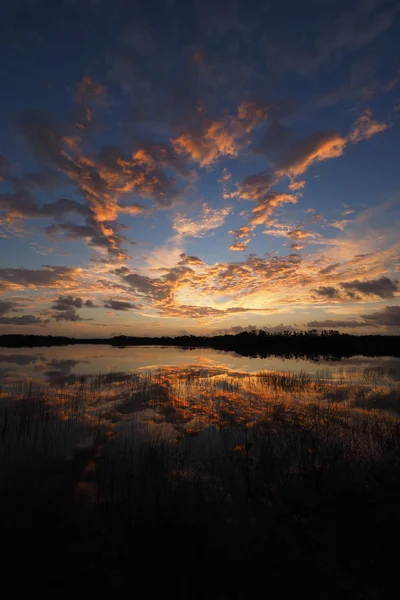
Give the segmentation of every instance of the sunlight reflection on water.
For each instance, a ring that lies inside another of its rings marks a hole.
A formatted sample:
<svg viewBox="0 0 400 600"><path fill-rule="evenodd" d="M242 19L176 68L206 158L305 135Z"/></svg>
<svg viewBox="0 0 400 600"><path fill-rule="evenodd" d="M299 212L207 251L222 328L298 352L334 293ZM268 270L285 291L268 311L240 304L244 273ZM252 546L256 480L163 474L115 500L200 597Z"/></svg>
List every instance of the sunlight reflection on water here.
<svg viewBox="0 0 400 600"><path fill-rule="evenodd" d="M348 374L352 367L361 368L379 368L400 370L400 359L388 357L380 357L376 358L357 356L336 361L296 359L273 356L266 358L248 358L231 353L207 349L185 349L174 347L149 346L120 348L106 345L78 345L74 346L39 348L22 348L18 349L0 348L0 379L4 381L30 379L43 380L55 385L72 382L79 376L110 373L130 373L137 370L144 371L153 371L163 367L184 367L190 365L197 365L201 368L216 368L228 371L256 372L261 370L303 372L313 375L324 372L339 379L343 368Z"/></svg>

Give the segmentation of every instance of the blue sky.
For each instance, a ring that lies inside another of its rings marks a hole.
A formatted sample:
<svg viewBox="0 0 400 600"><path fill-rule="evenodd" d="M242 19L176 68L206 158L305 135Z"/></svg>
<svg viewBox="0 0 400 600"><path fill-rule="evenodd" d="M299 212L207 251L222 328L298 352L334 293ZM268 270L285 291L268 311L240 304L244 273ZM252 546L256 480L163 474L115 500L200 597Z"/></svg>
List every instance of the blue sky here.
<svg viewBox="0 0 400 600"><path fill-rule="evenodd" d="M399 223L399 123L400 109L399 2L388 0L278 2L206 1L183 3L171 0L139 2L95 0L16 0L3 3L0 9L1 81L0 120L0 331L101 336L123 333L144 335L233 331L249 328L330 328L357 333L400 333L399 281L400 260Z"/></svg>

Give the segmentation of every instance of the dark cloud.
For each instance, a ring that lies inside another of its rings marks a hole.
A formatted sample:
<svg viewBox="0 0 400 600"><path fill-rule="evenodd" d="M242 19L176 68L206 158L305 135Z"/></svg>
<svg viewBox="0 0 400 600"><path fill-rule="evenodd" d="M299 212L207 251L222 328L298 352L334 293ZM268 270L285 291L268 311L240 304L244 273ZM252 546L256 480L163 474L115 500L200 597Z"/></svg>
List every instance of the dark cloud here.
<svg viewBox="0 0 400 600"><path fill-rule="evenodd" d="M9 172L6 179L9 184L17 191L30 191L33 189L43 190L41 189L55 189L63 183L63 176L56 170L45 166L42 171L23 174L18 176L14 175Z"/></svg>
<svg viewBox="0 0 400 600"><path fill-rule="evenodd" d="M58 286L62 287L66 284L74 280L74 276L80 271L77 268L61 266L47 266L40 269L10 268L0 268L0 289L8 289L15 286L28 287L53 287Z"/></svg>
<svg viewBox="0 0 400 600"><path fill-rule="evenodd" d="M381 310L371 314L362 315L368 325L371 325L377 327L400 327L400 306L387 306Z"/></svg>
<svg viewBox="0 0 400 600"><path fill-rule="evenodd" d="M85 320L78 314L74 308L70 308L65 310L57 312L53 315L53 317L57 322L64 321L70 321L72 322L81 321Z"/></svg>
<svg viewBox="0 0 400 600"><path fill-rule="evenodd" d="M0 300L0 325L44 325L49 321L33 315L11 316L3 316L10 312L17 312L16 305L15 303L7 300L3 301ZM26 363L18 363L21 364L28 364Z"/></svg>
<svg viewBox="0 0 400 600"><path fill-rule="evenodd" d="M5 300L5 301L0 300L0 316L2 316L13 309L14 305L14 303L10 301Z"/></svg>
<svg viewBox="0 0 400 600"><path fill-rule="evenodd" d="M321 275L326 275L332 273L339 265L340 267L340 263L336 263L334 264L328 265L328 266L320 270L319 273Z"/></svg>
<svg viewBox="0 0 400 600"><path fill-rule="evenodd" d="M270 159L274 161L277 159L282 148L287 146L294 138L294 135L290 128L278 121L273 121L267 128L256 150L267 155Z"/></svg>
<svg viewBox="0 0 400 600"><path fill-rule="evenodd" d="M342 283L341 287L351 292L358 292L363 295L369 296L370 295L377 296L381 298L393 298L396 291L399 291L399 282L391 280L387 277L383 277L375 280L362 281L356 280L350 282Z"/></svg>
<svg viewBox="0 0 400 600"><path fill-rule="evenodd" d="M373 68L368 64L351 64L349 74L347 80L339 85L320 94L316 98L314 103L316 107L330 107L342 101L355 99L359 98L364 99L370 98L374 93L377 87L381 87L376 79Z"/></svg>
<svg viewBox="0 0 400 600"><path fill-rule="evenodd" d="M2 179L8 171L10 166L10 163L8 159L4 155L0 153L0 182Z"/></svg>
<svg viewBox="0 0 400 600"><path fill-rule="evenodd" d="M74 200L61 198L55 202L39 205L29 191L21 191L10 194L0 194L0 211L6 212L6 219L10 221L19 218L45 218L49 217L58 218L63 216L68 213L74 213L85 216L90 214L88 207Z"/></svg>
<svg viewBox="0 0 400 600"><path fill-rule="evenodd" d="M89 308L98 308L98 306L91 300L89 299L85 301L85 306Z"/></svg>
<svg viewBox="0 0 400 600"><path fill-rule="evenodd" d="M337 133L332 131L321 131L309 135L293 143L281 156L274 164L279 175L286 175L290 177L295 177L304 173L311 164L337 157L342 155L346 144L346 139L341 136Z"/></svg>
<svg viewBox="0 0 400 600"><path fill-rule="evenodd" d="M350 328L365 327L369 325L362 321L358 321L354 319L342 320L328 319L330 320L313 321L306 323L306 327L311 328L335 329L340 328Z"/></svg>
<svg viewBox="0 0 400 600"><path fill-rule="evenodd" d="M395 293L399 290L399 281L394 281L387 277L382 277L378 279L363 281L356 280L339 284L342 290L332 286L322 286L316 289L311 290L315 295L314 297L333 300L351 301L360 301L369 296L377 296L381 298L393 298ZM320 275L328 275L339 265L335 264L320 270Z"/></svg>
<svg viewBox="0 0 400 600"><path fill-rule="evenodd" d="M380 35L391 27L396 17L397 7L395 1L382 2L378 0L368 0L355 3L345 12L341 12L331 9L325 11L325 3L317 6L308 5L308 11L312 10L312 17L308 22L313 23L319 21L319 28L305 30L303 36L289 37L289 33L282 35L274 43L267 46L268 62L270 69L278 70L292 69L301 74L310 74L328 62L334 53L339 53L345 51L355 52L371 43ZM322 14L317 11L323 10Z"/></svg>
<svg viewBox="0 0 400 600"><path fill-rule="evenodd" d="M108 301L104 303L104 307L107 308L117 311L125 311L139 308L134 304L126 301L116 300L108 300Z"/></svg>
<svg viewBox="0 0 400 600"><path fill-rule="evenodd" d="M32 315L25 315L18 317L0 317L0 325L19 325L23 326L30 325L41 325L46 324L49 320L44 320L39 317Z"/></svg>
<svg viewBox="0 0 400 600"><path fill-rule="evenodd" d="M241 183L237 185L237 191L232 194L241 198L241 199L258 201L266 197L271 188L276 181L276 176L269 171L264 171L245 177Z"/></svg>
<svg viewBox="0 0 400 600"><path fill-rule="evenodd" d="M82 239L88 241L89 246L96 248L104 248L111 254L116 255L120 258L129 258L121 249L122 243L128 241L126 237L117 232L122 228L117 222L110 223L109 228L112 232L112 238L99 233L98 226L92 218L87 218L84 224L79 224L67 221L68 222L55 223L47 227L46 231L49 235L53 235L57 233L64 233L66 238L72 240Z"/></svg>
<svg viewBox="0 0 400 600"><path fill-rule="evenodd" d="M201 259L195 256L185 255L187 254L184 253L180 254L181 261L179 261L178 265L185 265L200 266L205 264Z"/></svg>
<svg viewBox="0 0 400 600"><path fill-rule="evenodd" d="M81 318L77 313L76 310L84 307L91 308L97 308L97 307L92 300L88 300L84 301L81 297L75 297L71 295L65 295L58 298L51 307L54 312L53 317L56 321L76 321L89 320Z"/></svg>
<svg viewBox="0 0 400 600"><path fill-rule="evenodd" d="M55 165L63 169L68 167L70 162L67 156L62 154L63 144L63 138L67 133L66 129L54 124L50 124L45 116L37 111L31 110L25 110L19 117L16 122L18 130L28 142L31 150L34 155L40 162L46 165Z"/></svg>
<svg viewBox="0 0 400 600"><path fill-rule="evenodd" d="M340 294L338 290L334 287L330 286L322 286L319 288L311 290L316 295L321 298L332 299L336 299L340 298Z"/></svg>
<svg viewBox="0 0 400 600"><path fill-rule="evenodd" d="M54 168L63 174L66 182L73 185L85 200L87 204L59 202L56 206L46 206L42 208L25 192L20 202L23 203L22 211L33 216L50 216L59 217L67 212L73 211L85 217L85 225L67 222L53 224L46 230L50 233L65 231L70 239L81 237L89 240L89 244L94 247L105 248L110 255L122 261L127 258L123 248L126 238L120 234L121 226L117 221L120 213L136 215L146 210L138 204L128 205L120 200L128 193L152 200L155 206L161 208L170 207L180 196L183 190L171 173L171 169L181 177L188 177L190 173L185 166L185 161L169 144L133 144L132 152L126 152L115 146L104 146L96 153L86 157L82 149L82 140L73 133L70 126L62 126L50 123L46 117L34 111L25 111L19 118L17 122L19 130L28 143L32 153L45 168ZM10 199L5 199L6 209L10 203Z"/></svg>
<svg viewBox="0 0 400 600"><path fill-rule="evenodd" d="M74 298L75 297L71 296L60 296L57 300L52 307L54 310L61 311L69 310L71 308L80 308L83 306L83 302L82 298L78 297Z"/></svg>
<svg viewBox="0 0 400 600"><path fill-rule="evenodd" d="M360 317L360 320L351 319L347 320L334 320L312 321L306 324L307 327L332 329L339 328L349 328L370 327L379 328L383 327L392 328L396 328L400 327L400 306L386 306L385 308L370 314L365 314Z"/></svg>
<svg viewBox="0 0 400 600"><path fill-rule="evenodd" d="M123 274L123 281L129 285L136 293L153 300L163 300L168 294L168 290L163 289L161 278L155 279L135 273L131 273L129 274Z"/></svg>

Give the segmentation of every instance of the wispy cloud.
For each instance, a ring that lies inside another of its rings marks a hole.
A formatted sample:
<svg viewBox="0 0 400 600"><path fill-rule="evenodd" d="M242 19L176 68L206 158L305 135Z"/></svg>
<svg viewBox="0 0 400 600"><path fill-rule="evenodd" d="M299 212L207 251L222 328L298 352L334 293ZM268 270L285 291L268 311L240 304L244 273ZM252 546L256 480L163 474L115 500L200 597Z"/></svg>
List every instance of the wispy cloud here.
<svg viewBox="0 0 400 600"><path fill-rule="evenodd" d="M200 214L197 219L186 217L183 214L179 213L173 218L173 229L180 235L186 237L205 237L213 234L215 229L217 229L223 226L227 217L232 210L228 207L224 207L220 209L214 209L208 206L207 203L203 203Z"/></svg>

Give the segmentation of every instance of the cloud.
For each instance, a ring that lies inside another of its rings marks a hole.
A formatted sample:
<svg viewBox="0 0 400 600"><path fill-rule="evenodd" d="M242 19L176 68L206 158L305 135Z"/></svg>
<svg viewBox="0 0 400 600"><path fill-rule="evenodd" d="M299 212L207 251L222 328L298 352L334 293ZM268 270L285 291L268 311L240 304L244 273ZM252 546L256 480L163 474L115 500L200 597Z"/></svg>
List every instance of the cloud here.
<svg viewBox="0 0 400 600"><path fill-rule="evenodd" d="M319 288L311 290L313 292L319 297L329 299L336 299L340 298L340 294L337 289L331 286L322 286Z"/></svg>
<svg viewBox="0 0 400 600"><path fill-rule="evenodd" d="M361 301L370 296L376 296L382 298L393 298L395 293L400 290L398 281L393 281L387 277L382 277L375 280L368 280L364 281L356 280L345 282L339 282L340 289L330 286L322 286L316 289L310 290L315 294L317 298L322 298L332 300L339 300L344 302L349 301ZM320 271L320 275L330 275L335 270L338 265L333 264Z"/></svg>
<svg viewBox="0 0 400 600"><path fill-rule="evenodd" d="M381 278L374 280L361 281L357 280L350 282L342 283L341 287L348 291L357 292L365 296L377 296L381 298L393 298L395 293L399 291L399 281L393 281L387 277L381 277Z"/></svg>
<svg viewBox="0 0 400 600"><path fill-rule="evenodd" d="M61 266L48 266L40 269L10 268L0 268L0 290L9 289L17 289L48 287L68 287L69 284L74 282L76 277L80 274L81 269L77 268Z"/></svg>
<svg viewBox="0 0 400 600"><path fill-rule="evenodd" d="M78 297L74 298L73 296L60 296L53 305L52 307L54 310L61 311L67 310L70 308L80 308L83 306L83 302L82 298Z"/></svg>
<svg viewBox="0 0 400 600"><path fill-rule="evenodd" d="M54 312L52 316L57 322L64 321L72 321L70 322L82 321L83 319L77 314L76 309L82 308L83 304L82 298L78 297L75 298L71 295L67 296L60 296L51 307Z"/></svg>
<svg viewBox="0 0 400 600"><path fill-rule="evenodd" d="M171 206L181 193L176 181L167 170L172 169L182 177L189 174L172 148L162 144L151 146L137 146L131 154L122 151L115 147L105 147L94 155L88 155L83 152L83 144L80 136L72 135L67 126L62 127L51 123L44 117L34 111L25 111L18 120L19 130L27 141L34 156L43 166L55 168L74 186L87 203L83 209L78 203L45 208L53 217L74 210L85 217L85 225L75 224L70 227L86 227L87 237L91 246L105 249L112 256L118 260L124 260L126 255L122 248L125 238L118 234L119 225L116 221L120 213L135 215L145 211L138 204L128 205L120 200L128 194L134 194L152 200L156 207L164 208ZM31 200L29 206L25 197L25 210L38 212L36 204ZM69 225L56 223L51 231L56 231L63 227L66 231Z"/></svg>
<svg viewBox="0 0 400 600"><path fill-rule="evenodd" d="M15 302L7 300L0 300L0 325L45 325L48 321L41 318L33 315L13 316L3 316L10 312L18 312ZM18 363L21 364L27 364L26 362L24 363Z"/></svg>
<svg viewBox="0 0 400 600"><path fill-rule="evenodd" d="M0 325L18 325L22 326L35 325L43 325L49 322L33 315L25 315L17 317L0 317Z"/></svg>
<svg viewBox="0 0 400 600"><path fill-rule="evenodd" d="M229 250L236 252L246 251L247 247L251 240L252 239L248 238L240 242L237 242L229 246Z"/></svg>
<svg viewBox="0 0 400 600"><path fill-rule="evenodd" d="M235 232L237 243L240 238L244 237L258 225L266 221L273 208L286 202L296 203L305 185L305 180L295 181L297 177L304 174L312 165L342 156L348 144L366 140L387 128L386 124L373 120L371 112L367 110L356 121L347 137L332 131L324 131L313 133L302 138L287 135L285 139L289 143L279 142L279 149L271 161L273 169L247 176L242 182L236 184L236 191L229 193L225 193L224 197L229 198L237 197L241 199L254 201L258 204L252 211L248 226L244 226ZM287 176L290 180L288 187L294 194L273 193L269 190L283 178ZM349 224L348 220L337 220L328 225L343 230ZM243 248L244 242L232 244L231 249L236 250ZM313 221L321 220L320 215L314 215ZM266 152L261 144L259 150ZM310 232L308 237L317 237ZM299 237L303 234L297 229ZM295 238L295 231L291 234Z"/></svg>
<svg viewBox="0 0 400 600"><path fill-rule="evenodd" d="M363 315L363 319L365 320L367 324L377 327L400 327L400 306L387 306L381 310L374 313Z"/></svg>
<svg viewBox="0 0 400 600"><path fill-rule="evenodd" d="M322 162L342 156L348 143L354 144L366 140L388 128L388 124L373 120L371 110L367 110L355 121L349 134L347 137L332 131L324 131L314 133L296 141L290 146L286 150L280 158L274 162L276 174L279 177L286 176L290 178L294 178L305 173L306 170L315 163ZM294 182L295 189L300 189L297 187L299 182Z"/></svg>
<svg viewBox="0 0 400 600"><path fill-rule="evenodd" d="M382 132L388 128L388 124L386 123L377 121L372 118L372 112L367 109L364 114L360 116L354 124L352 129L348 137L349 141L353 143L357 143L364 140L367 140L378 133Z"/></svg>
<svg viewBox="0 0 400 600"><path fill-rule="evenodd" d="M230 213L231 211L229 207L225 207L218 209L214 209L203 203L200 215L197 220L195 220L189 217L184 217L182 214L178 213L173 220L173 229L179 234L186 237L205 237L213 234L213 230L214 230L224 225L226 218Z"/></svg>
<svg viewBox="0 0 400 600"><path fill-rule="evenodd" d="M307 136L303 139L298 141L292 146L289 149L276 165L276 172L280 177L285 175L291 178L301 175L314 163L320 162L341 156L343 153L347 142L345 138L334 132L324 131Z"/></svg>
<svg viewBox="0 0 400 600"><path fill-rule="evenodd" d="M46 231L49 235L53 235L57 233L64 233L66 238L71 240L78 239L83 239L87 241L90 246L99 249L104 249L113 255L119 260L129 258L121 248L122 244L128 241L127 237L120 233L121 225L117 222L110 223L107 227L107 236L100 232L96 223L93 219L88 218L84 225L75 223L68 221L59 223L55 223L47 227ZM110 247L110 235L113 240L113 245Z"/></svg>
<svg viewBox="0 0 400 600"><path fill-rule="evenodd" d="M290 38L285 36L278 38L268 52L268 64L271 69L281 72L287 69L291 69L300 74L308 75L327 64L333 55L343 51L354 52L368 45L392 26L397 13L395 2L384 3L377 0L368 0L364 2L349 3L349 10L333 13L328 9L325 14L318 14L319 5L312 3L313 19L309 19L311 23L319 21L318 28L304 30L304 37ZM321 6L322 12L325 8Z"/></svg>
<svg viewBox="0 0 400 600"><path fill-rule="evenodd" d="M15 304L13 302L5 300L5 301L0 300L0 316L2 316L13 309Z"/></svg>
<svg viewBox="0 0 400 600"><path fill-rule="evenodd" d="M89 308L98 308L93 301L89 299L85 301L80 297L75 297L72 295L62 295L52 304L51 309L53 311L52 316L57 322L62 321L75 321L92 320L90 319L84 319L77 314L76 309L80 309L84 307Z"/></svg>
<svg viewBox="0 0 400 600"><path fill-rule="evenodd" d="M274 120L266 129L258 146L257 151L267 155L270 161L274 161L277 157L280 151L294 141L294 135L291 129L282 123L276 120Z"/></svg>
<svg viewBox="0 0 400 600"><path fill-rule="evenodd" d="M2 181L4 176L6 175L10 167L10 161L8 160L6 156L0 153L0 181Z"/></svg>
<svg viewBox="0 0 400 600"><path fill-rule="evenodd" d="M304 188L306 183L306 181L305 180L301 180L299 181L293 181L287 185L291 191L298 191Z"/></svg>
<svg viewBox="0 0 400 600"><path fill-rule="evenodd" d="M211 318L225 317L234 314L257 311L257 309L238 307L224 309L220 309L208 306L184 305L186 304L176 305L169 304L162 307L160 312L165 317L188 318L192 319Z"/></svg>
<svg viewBox="0 0 400 600"><path fill-rule="evenodd" d="M78 103L87 103L87 102L103 100L107 97L107 91L104 85L101 85L95 82L93 78L89 75L85 75L82 79L77 86L75 98Z"/></svg>
<svg viewBox="0 0 400 600"><path fill-rule="evenodd" d="M85 301L85 306L89 308L98 308L98 306L91 300L89 299Z"/></svg>
<svg viewBox="0 0 400 600"><path fill-rule="evenodd" d="M199 258L195 256L189 256L184 253L180 254L181 261L177 264L181 265L200 266L205 266L205 263Z"/></svg>
<svg viewBox="0 0 400 600"><path fill-rule="evenodd" d="M69 308L69 309L62 311L56 312L53 316L53 317L57 322L64 321L69 321L74 322L81 321L85 320L78 314L74 308Z"/></svg>
<svg viewBox="0 0 400 600"><path fill-rule="evenodd" d="M236 184L237 190L229 195L229 197L237 197L244 200L258 201L266 196L276 181L276 176L269 171L263 171L252 175L246 176L241 183Z"/></svg>
<svg viewBox="0 0 400 600"><path fill-rule="evenodd" d="M326 223L328 227L333 227L342 231L344 231L350 222L349 220L336 220L330 223Z"/></svg>
<svg viewBox="0 0 400 600"><path fill-rule="evenodd" d="M236 236L236 242L230 246L230 250L237 251L241 250L247 247L251 239L249 236L254 229L258 226L267 223L270 217L276 209L286 204L293 204L297 203L298 199L296 195L290 194L270 192L271 193L262 193L260 197L258 198L257 203L252 209L251 214L248 220L248 224L243 226L237 230L228 232ZM238 242L238 240L242 239L245 238L244 241Z"/></svg>
<svg viewBox="0 0 400 600"><path fill-rule="evenodd" d="M176 137L171 139L171 143L178 154L188 155L192 161L197 162L200 167L208 167L222 157L234 158L251 143L249 135L259 122L263 121L267 116L267 109L251 101L244 101L238 105L236 115L224 115L214 120L203 119L197 127L192 131L183 132Z"/></svg>
<svg viewBox="0 0 400 600"><path fill-rule="evenodd" d="M353 319L345 319L341 320L330 319L326 320L318 321L312 321L308 322L305 326L309 328L320 328L327 329L346 328L350 328L367 327L368 325L367 323Z"/></svg>
<svg viewBox="0 0 400 600"><path fill-rule="evenodd" d="M302 230L304 229L295 229L290 231L285 235L291 239L300 240L308 238L313 238L315 234L313 232Z"/></svg>
<svg viewBox="0 0 400 600"><path fill-rule="evenodd" d="M85 75L77 85L75 96L75 101L77 105L74 115L75 125L80 130L84 129L93 124L94 118L94 107L103 106L107 106L109 102L106 86L96 83L90 75Z"/></svg>
<svg viewBox="0 0 400 600"><path fill-rule="evenodd" d="M0 194L0 211L5 213L3 219L7 222L12 222L19 219L26 218L59 218L69 213L74 213L79 215L88 216L90 212L87 206L74 200L61 198L55 202L39 205L29 191L19 191L9 194Z"/></svg>
<svg viewBox="0 0 400 600"><path fill-rule="evenodd" d="M138 308L138 306L132 303L126 301L118 300L113 300L111 299L104 303L104 307L107 308L117 311L125 311Z"/></svg>
<svg viewBox="0 0 400 600"><path fill-rule="evenodd" d="M383 327L392 328L396 328L400 327L400 306L386 306L385 308L370 314L361 315L361 320L350 319L348 320L336 320L314 321L307 323L307 327L324 328L347 328L370 327L379 328Z"/></svg>

